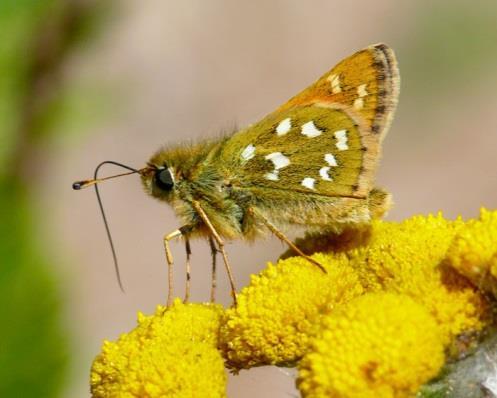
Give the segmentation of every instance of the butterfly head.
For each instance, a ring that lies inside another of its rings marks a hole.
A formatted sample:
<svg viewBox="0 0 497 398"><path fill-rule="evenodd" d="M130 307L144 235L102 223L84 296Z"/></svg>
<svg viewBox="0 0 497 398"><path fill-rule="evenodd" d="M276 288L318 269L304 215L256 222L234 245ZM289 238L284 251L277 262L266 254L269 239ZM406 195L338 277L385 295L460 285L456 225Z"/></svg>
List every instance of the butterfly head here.
<svg viewBox="0 0 497 398"><path fill-rule="evenodd" d="M214 141L204 141L196 144L187 144L171 147L164 147L157 151L150 159L147 163L145 171L141 173L142 182L146 193L157 199L171 203L189 196L192 184L207 186L212 182L212 172L207 172L207 177L200 169L204 170L209 163L207 159L209 153L218 142Z"/></svg>
<svg viewBox="0 0 497 398"><path fill-rule="evenodd" d="M177 181L178 177L175 172L174 168L166 164L153 164L149 163L145 172L141 173L142 182L146 192L152 196L160 200L169 201L173 199L177 186Z"/></svg>

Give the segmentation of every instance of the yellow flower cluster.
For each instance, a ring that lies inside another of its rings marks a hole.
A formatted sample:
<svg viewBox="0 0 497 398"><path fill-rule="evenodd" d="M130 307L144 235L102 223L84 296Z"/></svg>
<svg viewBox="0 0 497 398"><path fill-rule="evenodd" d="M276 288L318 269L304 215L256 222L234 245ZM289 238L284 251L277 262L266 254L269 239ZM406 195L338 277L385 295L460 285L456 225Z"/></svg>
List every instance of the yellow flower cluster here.
<svg viewBox="0 0 497 398"><path fill-rule="evenodd" d="M373 221L370 225L344 231L342 235L311 236L297 243L307 252L317 247L322 252L311 255L327 270L326 274L302 257L291 257L269 265L239 293L237 306L224 311L217 305L184 304L177 300L171 308L159 307L153 316L139 315L137 327L114 342L105 342L92 367L91 386L93 397L224 397L226 380L224 365L235 371L261 365L300 366L298 385L304 397L369 398L401 398L411 396L424 383L437 374L444 362L444 352L451 352L457 336L479 331L488 323L491 308L479 288L497 293L497 212L482 211L480 219L466 222L460 219L449 221L438 215L412 217L402 222Z"/></svg>
<svg viewBox="0 0 497 398"><path fill-rule="evenodd" d="M226 320L221 329L221 348L229 366L233 369L247 368L263 364L294 365L305 352L309 339L319 327L320 317L329 313L337 306L363 293L357 274L348 264L345 255L331 262L326 255L317 254L313 257L327 269L326 274L303 258L299 257L290 258L276 265L270 264L261 274L252 276L250 285L244 288L238 296L238 306L226 311Z"/></svg>
<svg viewBox="0 0 497 398"><path fill-rule="evenodd" d="M337 244L341 239L333 240L328 253L312 256L327 269L328 274L324 274L303 258L295 257L279 261L276 265L271 265L259 275L253 277L250 284L242 290L238 297L239 305L227 311L227 318L221 328L221 348L229 366L234 370L270 364L289 365L296 364L308 350L309 342L322 327L323 319L341 305L360 295L384 291L395 293L410 297L425 308L439 326L440 338L447 347L459 333L479 330L483 327L487 308L481 294L464 278L443 263L455 235L467 226L462 220L447 221L440 214L436 216L417 216L399 223L395 222L374 221L367 231L359 230L357 245L348 236L346 251ZM319 243L322 250L324 245L322 238ZM376 312L373 306L370 311Z"/></svg>
<svg viewBox="0 0 497 398"><path fill-rule="evenodd" d="M355 398L412 397L420 385L437 375L444 362L443 343L438 325L426 309L408 296L390 293L373 293L358 298L341 307L325 318L322 331L313 340L308 354L304 357L299 366L300 370L297 384L303 397L312 398L334 397L339 398Z"/></svg>
<svg viewBox="0 0 497 398"><path fill-rule="evenodd" d="M221 306L205 304L183 304L177 299L170 308L158 307L154 315L146 316L139 314L137 327L129 333L124 334L115 342L104 342L101 352L94 361L91 372L91 395L96 398L175 397L197 397L216 398L225 397L226 378L222 356L216 348L218 343L218 333L223 311Z"/></svg>
<svg viewBox="0 0 497 398"><path fill-rule="evenodd" d="M456 235L447 253L447 262L456 269L463 275L470 279L475 285L491 293L497 298L497 212L492 212L482 209L479 220L472 220L467 223L466 227L460 230Z"/></svg>
<svg viewBox="0 0 497 398"><path fill-rule="evenodd" d="M395 222L374 221L371 226L371 239L367 245L352 250L347 253L357 272L366 291L390 291L407 295L425 306L438 322L444 335L444 341L448 343L461 332L479 330L483 326L481 317L486 307L481 294L453 269L444 265L444 260L451 243L458 232L465 229L466 225L462 220L448 221L439 215L416 216L399 223Z"/></svg>

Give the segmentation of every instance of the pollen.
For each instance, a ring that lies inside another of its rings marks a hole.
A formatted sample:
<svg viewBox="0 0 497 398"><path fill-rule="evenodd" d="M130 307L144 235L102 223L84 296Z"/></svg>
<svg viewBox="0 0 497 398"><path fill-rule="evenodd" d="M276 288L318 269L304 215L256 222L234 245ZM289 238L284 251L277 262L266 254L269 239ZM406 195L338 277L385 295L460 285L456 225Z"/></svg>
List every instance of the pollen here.
<svg viewBox="0 0 497 398"><path fill-rule="evenodd" d="M155 314L148 316L139 313L138 324L132 331L122 334L116 342L104 342L101 353L94 360L91 371L91 390L93 398L122 397L133 398L144 397L155 398L168 396L177 398L199 396L200 391L202 397L221 398L226 396L226 376L221 355L217 349L218 341L218 331L222 322L224 312L221 306L206 304L183 304L177 299L172 306L166 309L158 305Z"/></svg>
<svg viewBox="0 0 497 398"><path fill-rule="evenodd" d="M339 151L347 150L349 148L347 144L348 140L347 135L347 130L339 130L334 133L334 135L337 140L336 146Z"/></svg>
<svg viewBox="0 0 497 398"><path fill-rule="evenodd" d="M448 264L447 253L453 241L469 227L471 231L472 250L480 254L486 263L497 265L497 258L487 256L486 249L496 239L480 238L483 228L474 229L472 222L446 220L441 215L417 216L401 222L372 221L370 225L332 236L309 235L295 243L306 253L322 251L311 256L328 270L326 275L302 257L288 257L251 278L251 283L237 295L238 306L227 311L227 319L221 327L220 346L229 367L236 370L258 366L280 364L290 366L312 351L320 356L309 362L307 397L403 397L436 372L442 354L448 347L457 355L466 348L453 346L459 336L474 336L491 321L491 309L482 293L450 267L456 259L471 253L460 243L450 257L452 264ZM362 388L356 395L311 395L316 381L324 388L341 389L341 383ZM497 211L483 214L485 229L496 229ZM331 340L320 339L327 348L322 351L318 348L321 333L332 333ZM331 316L336 328L322 323ZM393 298L382 298L376 294L394 294ZM380 385L392 394L382 395ZM360 295L363 300L352 304ZM372 394L364 393L371 386ZM352 306L339 309L350 302ZM311 339L316 344L311 350ZM411 366L402 366L403 360ZM301 373L301 380L308 378Z"/></svg>
<svg viewBox="0 0 497 398"><path fill-rule="evenodd" d="M497 212L481 209L481 211L479 219L471 220L467 222L465 228L461 229L455 236L448 250L446 259L448 263L461 274L470 280L475 286L492 294L497 298Z"/></svg>
<svg viewBox="0 0 497 398"><path fill-rule="evenodd" d="M355 270L348 265L348 260L345 256L335 259L318 254L312 257L326 268L326 274L301 257L293 257L268 266L264 271L257 275L252 275L250 284L239 293L238 305L226 311L226 318L220 329L220 342L219 346L229 368L234 370L245 369L255 366L283 364L294 366L308 349L310 338L319 331L323 315L330 313L343 304L362 294L363 290Z"/></svg>
<svg viewBox="0 0 497 398"><path fill-rule="evenodd" d="M315 179L310 177L307 177L302 180L301 185L309 189L314 190Z"/></svg>
<svg viewBox="0 0 497 398"><path fill-rule="evenodd" d="M421 385L436 375L444 363L444 347L439 327L434 318L427 309L406 295L391 293L372 293L352 300L324 317L321 333L311 340L310 349L300 364L299 378L297 384L303 397L372 398L405 398L414 396Z"/></svg>
<svg viewBox="0 0 497 398"><path fill-rule="evenodd" d="M310 138L312 138L322 135L320 134L324 133L315 126L313 121L308 121L310 122L305 123L302 127L301 133L306 136Z"/></svg>
<svg viewBox="0 0 497 398"><path fill-rule="evenodd" d="M291 119L289 118L287 118L285 119L279 123L276 129L276 132L278 136L282 136L288 133L290 130L292 126L291 125Z"/></svg>
<svg viewBox="0 0 497 398"><path fill-rule="evenodd" d="M243 151L241 154L241 158L245 161L247 161L251 159L255 156L255 151L256 149L254 145L250 144L243 150Z"/></svg>

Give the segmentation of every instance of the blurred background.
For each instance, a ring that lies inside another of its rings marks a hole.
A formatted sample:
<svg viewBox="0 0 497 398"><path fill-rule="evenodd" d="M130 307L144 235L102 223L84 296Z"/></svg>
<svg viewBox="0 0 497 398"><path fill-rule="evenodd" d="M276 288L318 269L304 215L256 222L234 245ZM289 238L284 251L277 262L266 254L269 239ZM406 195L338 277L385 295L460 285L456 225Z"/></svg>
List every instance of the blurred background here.
<svg viewBox="0 0 497 398"><path fill-rule="evenodd" d="M0 397L89 397L88 370L104 339L113 339L134 327L137 311L149 313L166 298L166 269L161 237L180 226L171 209L145 196L136 175L103 184L101 191L117 249L126 295L120 292L114 273L110 251L93 191L72 192L72 181L91 177L95 166L102 160L115 160L139 168L160 145L215 135L220 131L255 122L319 77L342 58L370 44L384 41L396 50L403 80L398 111L385 145L377 183L393 193L395 205L387 218L398 221L414 214L442 211L449 217L475 217L481 205L496 209L497 205L497 1L400 1L262 0L248 2L224 0L194 1L0 0ZM259 368L229 378L228 395L232 397L297 397L291 373L274 368ZM286 250L275 238L251 246L239 241L228 245L238 286L247 284L249 277ZM193 242L193 300L202 301L209 298L209 255L206 242ZM177 261L176 294L183 296L183 245L172 243ZM220 271L219 300L226 305L230 303L227 279ZM121 172L110 167L103 174Z"/></svg>

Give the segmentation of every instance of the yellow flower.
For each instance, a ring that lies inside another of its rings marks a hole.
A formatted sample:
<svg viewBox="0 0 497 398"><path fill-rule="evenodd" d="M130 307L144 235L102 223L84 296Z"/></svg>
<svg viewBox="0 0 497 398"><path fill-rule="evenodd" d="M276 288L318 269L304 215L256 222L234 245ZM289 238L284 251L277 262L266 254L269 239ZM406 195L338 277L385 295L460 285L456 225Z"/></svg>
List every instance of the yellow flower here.
<svg viewBox="0 0 497 398"><path fill-rule="evenodd" d="M328 253L316 254L312 257L320 262L329 271L327 275L301 257L294 257L280 260L277 265L271 265L259 275L252 277L251 282L238 296L239 306L226 312L227 319L221 330L221 348L229 366L236 370L269 364L292 365L299 361L308 348L309 340L321 328L321 317L357 296L382 291L398 293L408 296L421 305L433 316L441 331L441 338L447 347L460 333L478 331L484 326L487 313L486 302L477 289L455 271L445 265L444 261L454 236L466 226L462 220L448 221L439 214L435 216L416 216L402 222L373 221L369 228L360 227L356 242L348 228L346 244L341 245L339 236L323 237L310 236L299 243L308 250L314 242L322 250L326 250L326 240L330 242Z"/></svg>
<svg viewBox="0 0 497 398"><path fill-rule="evenodd" d="M158 397L225 397L226 377L222 357L217 349L219 328L223 311L220 305L198 304L184 304L177 299L170 308L158 307L154 315L150 316L138 315L138 326L130 332L122 335L116 342L104 342L101 352L94 361L91 372L91 391L93 397L109 398Z"/></svg>
<svg viewBox="0 0 497 398"><path fill-rule="evenodd" d="M238 306L225 311L218 305L182 304L178 299L171 308L159 307L153 316L139 315L137 327L114 342L104 342L101 354L94 360L91 376L91 388L93 397L224 397L226 380L222 355L228 367L235 370L264 365L294 366L300 363L299 389L308 397L381 397L398 398L409 396L438 372L444 361L443 351L451 352L457 336L481 330L488 322L489 306L478 287L497 293L497 212L482 211L480 220L465 221L447 221L442 215L413 217L402 222L373 221L369 226L359 226L355 231L350 227L340 235L309 236L297 242L306 252L317 248L325 253L316 253L311 256L326 268L327 274L301 257L286 258L251 278L251 283L238 294Z"/></svg>
<svg viewBox="0 0 497 398"><path fill-rule="evenodd" d="M456 269L463 275L472 281L475 285L492 293L497 298L497 211L489 211L482 209L480 213L480 220L470 220L456 235L447 253L447 260L450 265Z"/></svg>
<svg viewBox="0 0 497 398"><path fill-rule="evenodd" d="M300 371L297 383L303 397L322 398L328 397L343 398L399 398L412 396L420 386L438 373L444 362L442 331L435 320L424 307L405 295L389 293L377 293L366 295L351 301L324 318L322 332L313 339L309 351L299 365Z"/></svg>
<svg viewBox="0 0 497 398"><path fill-rule="evenodd" d="M371 226L371 238L367 245L352 250L347 253L358 272L362 283L367 291L391 291L408 295L428 309L443 329L446 343L462 332L482 329L483 325L481 318L486 309L483 298L478 291L452 269L444 265L444 259L455 235L466 227L463 220L449 221L439 215L416 216L401 222L374 221Z"/></svg>
<svg viewBox="0 0 497 398"><path fill-rule="evenodd" d="M348 264L345 256L336 259L318 254L312 257L320 262L327 270L327 274L301 257L294 257L280 262L276 265L270 264L260 275L252 276L250 285L242 290L238 297L238 306L226 311L226 319L221 329L221 349L229 366L234 369L239 369L268 364L293 364L305 353L309 338L319 326L321 316L332 311L336 306L362 294L363 290L353 269Z"/></svg>

